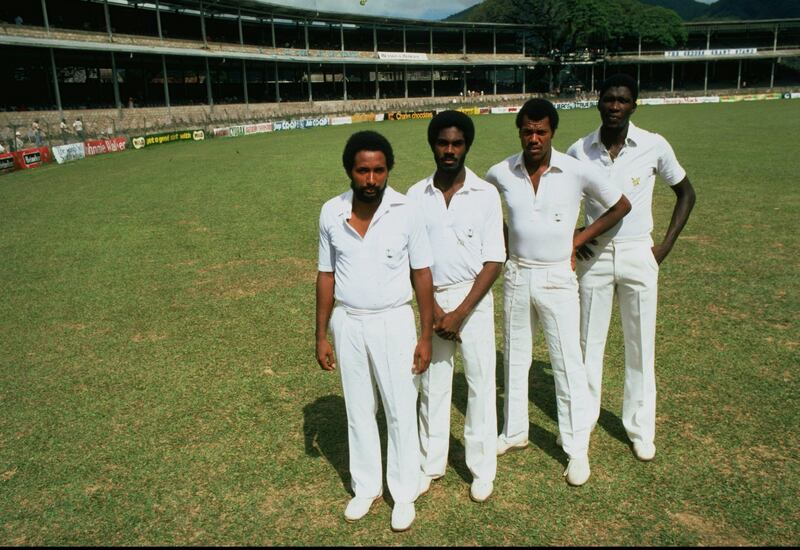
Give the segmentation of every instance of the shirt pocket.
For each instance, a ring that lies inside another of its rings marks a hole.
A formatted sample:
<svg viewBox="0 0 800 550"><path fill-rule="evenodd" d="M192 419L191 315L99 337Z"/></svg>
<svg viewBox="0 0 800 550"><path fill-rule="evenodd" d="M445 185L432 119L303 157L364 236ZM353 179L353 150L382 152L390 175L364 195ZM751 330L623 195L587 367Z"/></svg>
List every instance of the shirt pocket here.
<svg viewBox="0 0 800 550"><path fill-rule="evenodd" d="M382 240L379 252L382 263L391 270L396 269L401 266L404 262L408 263L407 241L399 236L392 236Z"/></svg>
<svg viewBox="0 0 800 550"><path fill-rule="evenodd" d="M471 225L453 226L452 228L459 246L464 247L469 252L473 254L480 253L481 248L480 237L476 228Z"/></svg>
<svg viewBox="0 0 800 550"><path fill-rule="evenodd" d="M629 174L625 182L625 188L628 193L638 193L645 189L652 187L656 177L656 167L653 165L647 165L634 170Z"/></svg>
<svg viewBox="0 0 800 550"><path fill-rule="evenodd" d="M554 203L549 207L546 221L549 223L571 225L569 220L572 207L569 202L561 202L559 203ZM572 222L573 226L575 222L573 218Z"/></svg>

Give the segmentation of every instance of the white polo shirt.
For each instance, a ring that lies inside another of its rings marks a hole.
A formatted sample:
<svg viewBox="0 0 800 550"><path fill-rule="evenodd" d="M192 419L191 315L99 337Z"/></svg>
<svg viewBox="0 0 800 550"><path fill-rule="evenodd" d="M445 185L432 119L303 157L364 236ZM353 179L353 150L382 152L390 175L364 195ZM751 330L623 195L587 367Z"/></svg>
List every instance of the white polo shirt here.
<svg viewBox="0 0 800 550"><path fill-rule="evenodd" d="M567 153L578 160L590 162L605 172L609 179L613 181L631 202L632 210L609 231L604 236L627 239L648 237L653 229L652 200L656 175L661 175L668 185L672 186L681 182L686 176L686 172L678 162L671 146L661 135L641 129L629 122L628 133L622 148L616 159L612 160L606 148L600 140L600 129L576 141L569 149ZM588 197L584 205L587 225L591 223L605 211L600 203Z"/></svg>
<svg viewBox="0 0 800 550"><path fill-rule="evenodd" d="M486 180L496 186L505 200L508 208L509 247L511 255L534 262L559 263L571 259L573 236L582 198L586 194L606 206L604 211L617 203L623 194L603 174L589 163L579 161L553 149L549 168L541 175L538 192L534 193L532 183L525 167L522 151L491 167L486 176Z"/></svg>
<svg viewBox="0 0 800 550"><path fill-rule="evenodd" d="M335 273L334 297L340 303L348 307L361 310L380 311L408 303L412 297L410 268L419 269L432 266L433 260L424 224L407 198L387 185L382 201L374 215L364 238L348 223L352 213L353 192L350 190L326 202L321 209L319 225L319 256L318 271Z"/></svg>
<svg viewBox="0 0 800 550"><path fill-rule="evenodd" d="M486 262L505 262L506 257L503 233L503 215L500 197L496 189L465 167L466 178L462 187L452 197L448 208L443 194L434 184L433 175L416 183L407 191L407 197L414 202L424 221L434 256L432 271L434 287L442 287L474 280Z"/></svg>

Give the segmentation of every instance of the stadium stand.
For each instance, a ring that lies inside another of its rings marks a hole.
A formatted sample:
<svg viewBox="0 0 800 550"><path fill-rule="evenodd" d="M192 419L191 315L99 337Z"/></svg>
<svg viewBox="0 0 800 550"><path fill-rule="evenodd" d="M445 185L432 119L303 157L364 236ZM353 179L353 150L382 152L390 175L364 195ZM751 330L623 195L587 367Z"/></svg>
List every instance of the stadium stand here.
<svg viewBox="0 0 800 550"><path fill-rule="evenodd" d="M88 136L140 133L162 128L210 127L226 123L270 120L278 118L440 108L454 103L484 106L517 103L532 94L548 94L554 97L588 99L607 72L625 72L639 79L643 97L760 91L789 91L800 83L800 19L761 21L686 23L689 39L679 51L643 49L641 41L616 51L549 52L540 41L541 26L421 21L311 12L255 0L41 0L40 2L0 2L0 51L5 61L0 68L6 86L0 87L0 140L14 148L12 137L38 120L49 143L68 142L76 137L58 126L81 116Z"/></svg>

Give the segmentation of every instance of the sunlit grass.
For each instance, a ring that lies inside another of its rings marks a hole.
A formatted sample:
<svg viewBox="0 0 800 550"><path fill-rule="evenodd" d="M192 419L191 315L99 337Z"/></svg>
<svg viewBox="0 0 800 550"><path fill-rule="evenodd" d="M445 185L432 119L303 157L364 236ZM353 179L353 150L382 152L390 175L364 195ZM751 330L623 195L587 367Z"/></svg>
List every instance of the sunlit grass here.
<svg viewBox="0 0 800 550"><path fill-rule="evenodd" d="M649 465L635 461L621 427L622 365L621 331L615 314L607 350L603 412L591 446L592 478L584 488L569 488L561 478L565 457L555 445L555 406L551 370L541 334L536 341L531 379L531 448L500 458L495 493L484 506L471 503L462 441L466 386L462 373L456 373L450 470L417 505L418 519L410 532L396 536L389 529L390 506L382 502L361 522L347 525L341 516L348 497L346 423L339 379L317 368L313 352L317 220L321 203L348 187L339 157L347 136L356 129L376 129L392 140L398 161L389 181L401 192L433 170L423 121L391 122L165 145L3 176L0 181L0 541L7 545L105 544L368 545L715 544L786 545L799 543L798 339L797 246L800 101L773 101L723 105L641 107L633 120L642 127L662 133L671 142L697 190L698 204L686 229L661 271L657 353L658 398L657 459ZM478 175L518 148L512 115L475 117L477 136L467 163ZM563 112L555 146L562 150L599 123L596 111ZM661 185L655 195L656 240L664 234L674 194ZM498 345L502 313L497 300Z"/></svg>

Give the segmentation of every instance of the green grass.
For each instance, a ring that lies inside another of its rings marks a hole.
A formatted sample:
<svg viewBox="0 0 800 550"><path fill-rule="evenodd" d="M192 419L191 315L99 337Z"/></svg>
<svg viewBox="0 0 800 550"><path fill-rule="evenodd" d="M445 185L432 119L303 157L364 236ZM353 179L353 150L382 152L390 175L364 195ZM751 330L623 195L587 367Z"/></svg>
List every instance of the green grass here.
<svg viewBox="0 0 800 550"><path fill-rule="evenodd" d="M385 133L395 146L397 164L389 181L402 192L433 170L423 121L391 122L165 145L2 176L0 188L0 544L9 545L401 545L720 545L800 544L799 459L797 236L800 101L774 101L719 105L641 107L633 118L638 125L662 133L672 144L697 190L697 205L688 226L661 270L657 349L658 403L657 459L648 465L633 458L621 426L622 346L619 320L615 313L607 350L603 413L591 445L592 477L584 488L568 488L561 476L566 458L555 445L556 422L552 374L541 334L536 341L531 379L531 447L500 458L494 496L483 506L470 502L462 436L466 394L464 374L456 373L449 473L417 505L417 521L407 534L391 534L386 502L357 524L345 524L342 515L348 496L346 422L339 377L317 369L313 345L317 223L320 205L349 184L340 165L341 148L351 131L371 128ZM476 116L477 138L467 161L477 174L518 149L512 116ZM596 111L564 112L555 145L562 150L599 123ZM664 234L674 195L661 185L655 195L656 240ZM499 346L502 311L496 307Z"/></svg>

